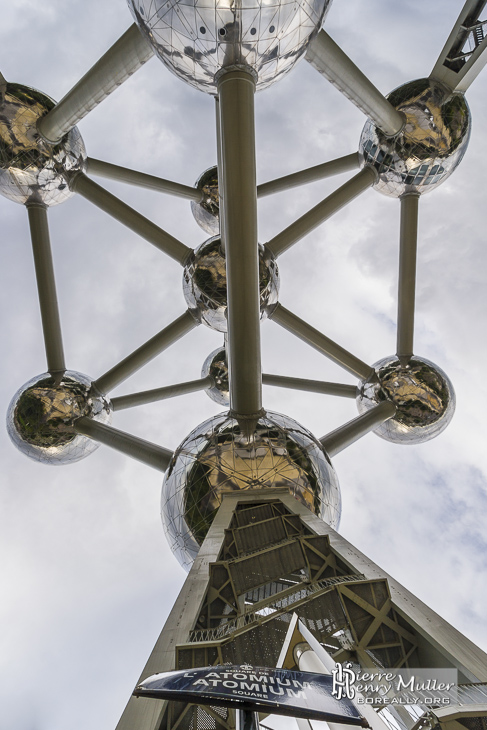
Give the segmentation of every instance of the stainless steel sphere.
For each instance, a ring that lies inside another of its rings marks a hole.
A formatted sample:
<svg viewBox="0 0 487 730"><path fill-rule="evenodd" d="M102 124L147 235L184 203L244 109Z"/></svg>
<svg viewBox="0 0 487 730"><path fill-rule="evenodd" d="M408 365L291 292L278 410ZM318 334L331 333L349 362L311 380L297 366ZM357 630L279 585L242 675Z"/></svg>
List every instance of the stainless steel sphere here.
<svg viewBox="0 0 487 730"><path fill-rule="evenodd" d="M223 67L238 65L250 67L258 74L257 88L264 88L286 74L304 53L310 41L320 28L332 0L296 0L292 3L276 0L271 3L246 0L236 3L213 0L188 0L184 4L174 0L128 0L129 7L136 22L158 56L170 70L190 85L209 93L216 93L215 74Z"/></svg>
<svg viewBox="0 0 487 730"><path fill-rule="evenodd" d="M219 234L220 227L219 218L219 201L218 178L217 167L215 166L204 171L194 185L202 194L202 200L198 203L191 200L191 207L192 213L197 223L204 231L212 236Z"/></svg>
<svg viewBox="0 0 487 730"><path fill-rule="evenodd" d="M225 346L212 351L206 359L202 367L201 376L203 378L210 376L213 378L213 385L205 390L208 396L215 402L223 406L230 406L229 381L228 364L226 350Z"/></svg>
<svg viewBox="0 0 487 730"><path fill-rule="evenodd" d="M195 316L210 328L222 332L227 332L226 308L227 304L226 271L226 264L224 254L222 250L220 237L215 236L203 243L193 252L184 269L183 276L183 293L189 309L194 312ZM278 302L279 280L278 267L274 258L264 251L263 247L259 245L260 300L261 318L265 318L268 312Z"/></svg>
<svg viewBox="0 0 487 730"><path fill-rule="evenodd" d="M388 196L398 197L407 192L425 193L432 190L449 177L462 160L469 142L471 127L471 114L463 94L450 94L442 84L431 79L422 79L402 85L387 96L391 104L405 115L405 127L396 137L388 138L370 119L365 125L358 145L363 165L373 166L380 175L374 189Z"/></svg>
<svg viewBox="0 0 487 730"><path fill-rule="evenodd" d="M12 441L23 454L42 463L56 465L72 463L80 460L99 447L97 442L75 432L73 425L78 418L86 416L102 423L110 423L112 408L109 400L96 390L90 378L80 373L68 370L58 376L45 373L33 378L20 388L10 403L7 415L7 430Z"/></svg>
<svg viewBox="0 0 487 730"><path fill-rule="evenodd" d="M5 95L0 100L0 194L18 203L38 202L50 206L57 205L73 195L68 186L64 173L85 170L86 150L78 128L74 128L57 144L51 144L43 140L37 130L37 122L53 108L54 104L52 99L39 91L19 84L7 83Z"/></svg>
<svg viewBox="0 0 487 730"><path fill-rule="evenodd" d="M171 547L182 566L189 569L211 525L222 499L222 492L255 491L257 498L259 489L287 488L294 497L333 527L338 525L341 508L341 497L337 477L328 457L320 444L309 431L292 419L276 413L269 412L258 420L254 436L250 440L241 429L237 421L227 412L209 419L194 429L176 450L166 473L162 490L162 519Z"/></svg>
<svg viewBox="0 0 487 730"><path fill-rule="evenodd" d="M374 366L378 380L363 381L359 386L357 400L359 413L365 412L384 400L392 401L397 407L396 415L377 428L374 433L390 442L405 444L416 444L425 442L439 435L451 421L455 408L455 393L451 382L447 376L440 368L424 358L412 357L407 366L403 367L396 355L379 360Z"/></svg>

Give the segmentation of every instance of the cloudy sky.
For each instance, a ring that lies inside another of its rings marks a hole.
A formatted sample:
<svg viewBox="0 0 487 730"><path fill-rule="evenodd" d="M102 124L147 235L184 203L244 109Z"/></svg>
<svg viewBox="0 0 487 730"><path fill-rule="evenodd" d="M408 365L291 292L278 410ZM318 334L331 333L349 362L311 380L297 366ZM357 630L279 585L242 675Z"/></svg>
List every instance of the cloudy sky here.
<svg viewBox="0 0 487 730"><path fill-rule="evenodd" d="M41 466L17 452L1 429L0 550L0 730L106 730L114 728L185 576L166 544L158 513L162 475L103 446L82 462L64 467ZM436 440L415 448L391 445L371 434L334 459L343 494L342 534L486 650L486 584L487 450L485 446L486 270L484 171L487 167L487 73L478 78L467 95L474 119L470 147L459 169L443 186L420 201L420 232L415 351L439 364L454 381L458 407L450 427ZM76 196L49 214L68 367L96 378L184 311L180 266ZM370 190L279 259L282 303L370 364L395 351L399 203ZM216 160L213 99L188 87L153 59L79 125L90 156L190 184ZM1 4L0 69L8 80L31 85L58 100L132 22L125 1L18 0ZM365 118L303 60L287 78L257 96L257 158L259 183L355 151ZM428 75L462 5L460 0L396 3L385 0L336 0L327 18L327 30L384 93L407 81ZM0 395L2 413L19 386L46 369L26 213L22 207L2 198L1 297L2 378ZM115 414L114 425L172 449L199 423L220 410L203 392ZM196 378L206 356L223 338L202 325L117 389L120 394ZM353 378L273 323L262 324L264 372L352 383ZM265 406L295 418L319 437L357 415L353 401L265 388ZM206 237L193 220L187 202L105 181L100 182L191 247ZM346 180L346 175L259 202L260 241L264 242Z"/></svg>

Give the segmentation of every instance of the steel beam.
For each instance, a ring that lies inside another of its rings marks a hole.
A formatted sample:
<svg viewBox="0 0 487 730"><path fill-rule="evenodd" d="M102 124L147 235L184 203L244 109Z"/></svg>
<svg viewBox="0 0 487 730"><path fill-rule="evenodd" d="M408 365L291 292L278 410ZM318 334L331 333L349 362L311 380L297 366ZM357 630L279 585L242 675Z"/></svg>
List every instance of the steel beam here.
<svg viewBox="0 0 487 730"><path fill-rule="evenodd" d="M213 380L209 375L207 377L159 388L117 397L111 399L112 406L115 411L121 410L162 400L185 394L191 393L211 387L213 384Z"/></svg>
<svg viewBox="0 0 487 730"><path fill-rule="evenodd" d="M352 171L360 166L359 154L357 152L306 169L259 185L257 187L257 197L260 198L279 192L347 172Z"/></svg>
<svg viewBox="0 0 487 730"><path fill-rule="evenodd" d="M441 82L453 91L465 93L487 62L487 37L485 33L486 26L480 21L480 15L483 11L486 4L485 0L467 0L462 9L431 73L430 77ZM464 53L464 47L469 37L474 41L474 48Z"/></svg>
<svg viewBox="0 0 487 730"><path fill-rule="evenodd" d="M194 187L192 187L120 166L93 158L87 158L87 173L91 175L103 177L136 186L145 188L199 202L201 199L201 192Z"/></svg>
<svg viewBox="0 0 487 730"><path fill-rule="evenodd" d="M100 423L88 417L82 417L75 422L74 427L77 432L106 445L132 458L142 462L151 467L163 472L166 470L172 457L172 452L164 448L114 428L105 424Z"/></svg>
<svg viewBox="0 0 487 730"><path fill-rule="evenodd" d="M101 393L108 393L118 385L188 332L199 324L188 310L171 323L95 381L96 386Z"/></svg>
<svg viewBox="0 0 487 730"><path fill-rule="evenodd" d="M261 411L262 405L258 244L254 112L255 78L245 70L232 70L221 74L217 79L220 115L221 165L223 172L222 198L224 217L227 287L228 351L231 408L238 415L253 416Z"/></svg>
<svg viewBox="0 0 487 730"><path fill-rule="evenodd" d="M192 250L180 241L159 227L98 184L80 172L75 174L69 181L70 189L79 194L159 249L182 265L184 264Z"/></svg>
<svg viewBox="0 0 487 730"><path fill-rule="evenodd" d="M350 398L356 398L357 392L357 387L353 385L342 384L322 381L304 379L277 375L263 374L262 379L263 385L300 390Z"/></svg>
<svg viewBox="0 0 487 730"><path fill-rule="evenodd" d="M413 353L415 306L416 271L418 219L418 213L419 193L405 193L401 198L400 245L399 270L397 330L397 355L403 366L408 363Z"/></svg>
<svg viewBox="0 0 487 730"><path fill-rule="evenodd" d="M134 23L47 115L41 118L38 124L39 133L49 142L55 144L59 142L65 134L145 63L152 57L153 51Z"/></svg>
<svg viewBox="0 0 487 730"><path fill-rule="evenodd" d="M306 55L306 59L312 66L335 86L363 112L388 136L393 136L401 130L404 124L404 116L392 106L382 93L378 90L355 64L341 49L325 31L321 30L309 46Z"/></svg>
<svg viewBox="0 0 487 730"><path fill-rule="evenodd" d="M316 349L337 364L349 372L358 377L366 380L373 376L375 371L371 366L356 357L326 336L285 308L279 303L270 316L271 319Z"/></svg>
<svg viewBox="0 0 487 730"><path fill-rule="evenodd" d="M377 173L373 167L364 167L360 172L277 235L266 244L267 248L277 257L305 236L311 232L322 223L374 184L377 179Z"/></svg>
<svg viewBox="0 0 487 730"><path fill-rule="evenodd" d="M319 439L329 457L333 457L347 447L394 416L396 412L396 407L391 401L384 401L376 406L323 437Z"/></svg>
<svg viewBox="0 0 487 730"><path fill-rule="evenodd" d="M39 300L48 371L52 374L62 372L66 369L60 320L54 273L47 214L47 208L42 204L28 203L27 207L31 236Z"/></svg>

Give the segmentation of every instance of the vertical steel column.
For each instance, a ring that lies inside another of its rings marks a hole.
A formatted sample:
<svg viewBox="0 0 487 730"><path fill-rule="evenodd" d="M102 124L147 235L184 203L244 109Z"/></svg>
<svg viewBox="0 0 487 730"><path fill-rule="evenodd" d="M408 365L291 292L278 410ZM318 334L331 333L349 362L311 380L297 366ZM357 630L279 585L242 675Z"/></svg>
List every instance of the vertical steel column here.
<svg viewBox="0 0 487 730"><path fill-rule="evenodd" d="M217 160L217 170L219 199L219 225L222 250L225 251L224 222L224 214L222 197L224 174L222 160L220 118L220 106L218 97L215 97L216 130Z"/></svg>
<svg viewBox="0 0 487 730"><path fill-rule="evenodd" d="M64 355L62 336L54 275L46 206L39 203L29 203L27 207L32 243L36 276L47 363L47 367L50 373L62 372L66 369Z"/></svg>
<svg viewBox="0 0 487 730"><path fill-rule="evenodd" d="M418 210L419 193L412 192L402 195L400 199L401 207L399 272L397 334L397 355L402 365L407 365L413 353L414 322L415 312L416 264L417 252Z"/></svg>
<svg viewBox="0 0 487 730"><path fill-rule="evenodd" d="M303 642L296 645L294 649L294 656L300 671L329 675L331 672L325 667L308 643ZM327 723L329 730L347 730L347 725L327 721Z"/></svg>
<svg viewBox="0 0 487 730"><path fill-rule="evenodd" d="M217 79L220 114L221 158L223 173L222 194L226 256L228 319L228 351L231 408L238 415L251 416L260 412L262 405L258 247L254 112L255 79L250 70L245 69L223 72Z"/></svg>
<svg viewBox="0 0 487 730"><path fill-rule="evenodd" d="M153 51L148 42L142 35L137 26L133 24L80 80L47 115L38 122L38 129L41 135L48 141L55 144L71 129L95 107L152 57Z"/></svg>
<svg viewBox="0 0 487 730"><path fill-rule="evenodd" d="M236 709L236 730L259 730L259 722L258 713L248 710Z"/></svg>

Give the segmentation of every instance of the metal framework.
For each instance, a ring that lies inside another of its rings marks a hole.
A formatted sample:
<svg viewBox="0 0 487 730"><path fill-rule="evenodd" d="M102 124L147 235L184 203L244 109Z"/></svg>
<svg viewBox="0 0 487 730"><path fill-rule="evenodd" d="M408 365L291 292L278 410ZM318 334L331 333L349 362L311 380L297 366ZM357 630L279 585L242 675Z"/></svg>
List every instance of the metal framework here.
<svg viewBox="0 0 487 730"><path fill-rule="evenodd" d="M307 45L305 59L368 117L361 154L356 152L256 185L255 94L260 74L247 63L225 61L215 77L221 251L225 261L225 308L230 412L251 441L264 412L263 384L361 400L365 404L359 415L316 440L330 458L373 430L392 440L421 440L447 426L448 382L435 408L439 415L431 432L430 421L411 427L403 385L390 384L381 366L368 364L276 301L261 308L261 259L271 263L371 187L395 187L400 219L397 313L396 378L413 377L416 270L419 198L426 184L437 184L459 164L468 140L467 131L452 144L443 162L422 171L420 162L399 180L397 170L385 169L385 146L378 154L372 133L396 156L401 135L409 134L407 104L386 98L323 29ZM240 659L243 641L258 641L264 630L272 637L267 646L269 663L277 662L283 637L283 617L296 610L312 627L323 616L320 639L333 642L341 631L349 635L349 645L336 643L334 659L342 662L352 657L364 666L400 666L447 660L460 670L464 682L487 682L487 664L484 654L405 591L302 505L284 493L277 498L262 491L257 504L255 495L225 497L200 550L166 628L143 673ZM195 251L91 179L101 177L187 199L197 206L204 202L203 190L89 157L76 167L56 162L65 185L187 269ZM135 23L56 105L41 115L36 125L39 149L48 149L47 156L73 132L79 122L155 54ZM461 117L464 94L487 60L484 22L479 19L485 3L467 0L428 80L431 96L441 88L443 96L435 101L442 113L452 102ZM48 374L57 389L67 369L58 306L48 223L49 200L31 189L25 202L31 235ZM262 372L260 320L264 315L360 380L358 387ZM258 199L341 173L351 173L349 180L266 242L261 255L258 242ZM90 393L101 399L202 322L201 301L92 381ZM171 450L121 431L82 410L69 423L70 437L89 437L165 473L174 456ZM154 730L199 727L194 708L175 704L155 708L132 698L117 729ZM225 390L211 373L198 379L111 398L110 410L118 411L200 390ZM233 728L231 714L207 710L216 727ZM1 76L2 100L12 91ZM12 194L6 181L0 180L0 188ZM9 175L11 167L3 163L2 174Z"/></svg>

